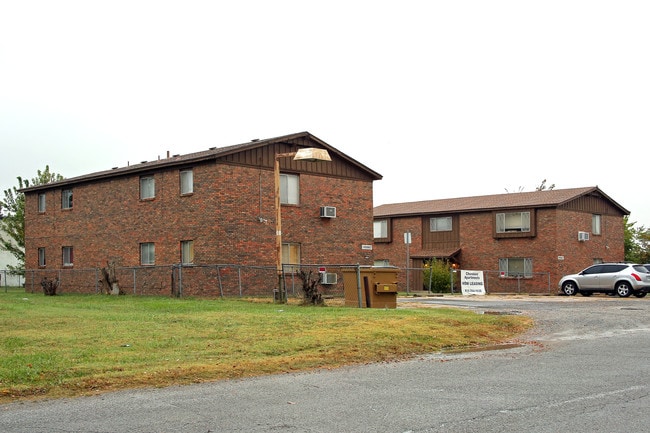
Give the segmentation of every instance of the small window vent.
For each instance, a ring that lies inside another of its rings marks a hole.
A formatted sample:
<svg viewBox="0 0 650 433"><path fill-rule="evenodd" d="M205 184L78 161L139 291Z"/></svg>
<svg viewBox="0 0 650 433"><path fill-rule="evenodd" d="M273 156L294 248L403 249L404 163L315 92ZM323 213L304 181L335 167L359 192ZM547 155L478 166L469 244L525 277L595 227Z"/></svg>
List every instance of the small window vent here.
<svg viewBox="0 0 650 433"><path fill-rule="evenodd" d="M585 241L589 240L589 234L590 233L586 232L579 231L578 234L578 241Z"/></svg>
<svg viewBox="0 0 650 433"><path fill-rule="evenodd" d="M322 206L320 209L320 217L323 218L336 218L336 207L328 206Z"/></svg>

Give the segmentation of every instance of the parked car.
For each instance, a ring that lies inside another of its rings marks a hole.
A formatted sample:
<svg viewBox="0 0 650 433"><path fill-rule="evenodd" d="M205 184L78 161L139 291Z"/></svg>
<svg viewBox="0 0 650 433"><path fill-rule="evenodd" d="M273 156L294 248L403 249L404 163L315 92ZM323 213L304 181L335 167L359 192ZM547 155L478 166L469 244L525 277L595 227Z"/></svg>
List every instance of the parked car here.
<svg viewBox="0 0 650 433"><path fill-rule="evenodd" d="M650 289L650 269L646 269L643 265L623 263L603 263L593 265L576 274L566 275L558 282L559 288L561 293L569 296L579 293L585 296L589 296L594 293L601 293L616 294L621 297L626 297L633 295L639 298L645 297Z"/></svg>

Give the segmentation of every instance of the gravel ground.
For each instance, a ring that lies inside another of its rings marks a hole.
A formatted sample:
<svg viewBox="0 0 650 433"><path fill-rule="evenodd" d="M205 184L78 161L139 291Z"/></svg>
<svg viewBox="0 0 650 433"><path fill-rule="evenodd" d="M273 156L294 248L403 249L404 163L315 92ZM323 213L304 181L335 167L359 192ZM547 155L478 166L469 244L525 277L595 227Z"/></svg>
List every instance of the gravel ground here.
<svg viewBox="0 0 650 433"><path fill-rule="evenodd" d="M521 314L531 317L535 322L535 327L519 337L522 341L559 342L574 339L591 339L597 336L623 334L632 330L650 328L650 317L647 313L650 308L650 297L640 299L633 297L625 298L603 295L596 295L587 297L508 295L489 295L485 296L460 297L456 296L443 297L400 299L399 308L414 306L467 308L479 312L505 314Z"/></svg>

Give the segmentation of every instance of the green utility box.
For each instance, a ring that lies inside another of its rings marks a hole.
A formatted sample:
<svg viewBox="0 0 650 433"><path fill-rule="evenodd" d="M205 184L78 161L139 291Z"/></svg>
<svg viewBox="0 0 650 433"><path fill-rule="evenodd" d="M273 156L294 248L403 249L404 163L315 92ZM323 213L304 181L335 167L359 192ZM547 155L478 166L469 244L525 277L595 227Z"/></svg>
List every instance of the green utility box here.
<svg viewBox="0 0 650 433"><path fill-rule="evenodd" d="M343 270L345 302L345 306L367 308L396 308L397 304L397 295L398 289L397 282L398 268L390 267L361 267L358 275L356 268L347 268Z"/></svg>

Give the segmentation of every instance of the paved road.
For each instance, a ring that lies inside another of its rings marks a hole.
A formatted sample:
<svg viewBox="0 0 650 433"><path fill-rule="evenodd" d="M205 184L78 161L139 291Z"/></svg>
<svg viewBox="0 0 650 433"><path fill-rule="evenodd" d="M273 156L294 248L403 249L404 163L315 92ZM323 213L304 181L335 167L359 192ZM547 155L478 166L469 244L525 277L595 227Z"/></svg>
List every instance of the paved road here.
<svg viewBox="0 0 650 433"><path fill-rule="evenodd" d="M502 350L456 354L431 354L407 362L387 363L311 373L282 375L163 389L122 392L87 398L0 405L0 431L7 433L133 432L140 433L184 432L193 433L222 432L455 432L540 432L641 432L650 430L650 365L648 344L650 333L650 300L602 297L576 298L546 297L422 299L418 302L460 306L482 313L530 314L539 325L524 337L526 344Z"/></svg>

